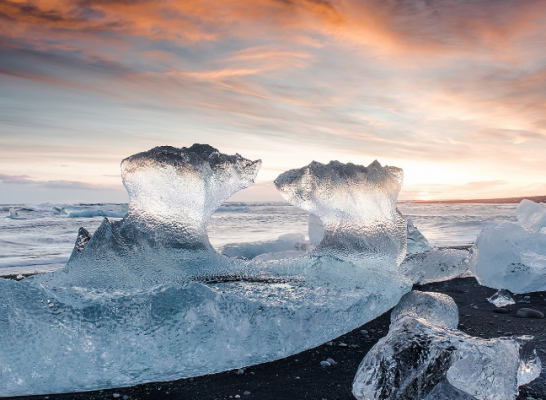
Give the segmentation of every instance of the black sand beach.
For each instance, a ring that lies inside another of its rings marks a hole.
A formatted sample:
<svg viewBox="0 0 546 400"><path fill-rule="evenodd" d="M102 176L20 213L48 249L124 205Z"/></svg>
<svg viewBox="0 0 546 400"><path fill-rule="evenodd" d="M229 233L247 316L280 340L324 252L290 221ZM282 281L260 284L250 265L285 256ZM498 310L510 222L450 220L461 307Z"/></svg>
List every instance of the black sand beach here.
<svg viewBox="0 0 546 400"><path fill-rule="evenodd" d="M146 400L173 399L249 399L310 399L347 400L354 399L351 393L352 381L361 361L370 348L382 337L386 335L390 321L390 311L375 320L327 344L281 360L249 367L242 371L231 371L205 376L168 382L142 384L132 387L80 393L16 397L17 399L82 400L103 399ZM533 335L539 357L546 362L546 319L530 319L516 318L516 311L521 308L532 308L546 314L546 291L514 296L518 304L506 307L510 312L502 314L493 312L496 307L485 300L497 291L479 285L473 277L417 286L417 290L445 293L453 297L459 308L460 318L459 329L471 335L486 338L514 335ZM521 389L517 400L546 400L546 377L544 371L539 378ZM338 365L322 369L320 362L328 358L334 359ZM369 335L363 335L362 330L366 330Z"/></svg>

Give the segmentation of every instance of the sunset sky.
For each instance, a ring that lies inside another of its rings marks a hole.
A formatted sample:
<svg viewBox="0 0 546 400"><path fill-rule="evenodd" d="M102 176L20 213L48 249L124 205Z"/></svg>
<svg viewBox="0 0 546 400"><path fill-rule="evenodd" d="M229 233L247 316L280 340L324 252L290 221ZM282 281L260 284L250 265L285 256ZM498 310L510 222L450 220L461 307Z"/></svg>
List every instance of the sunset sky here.
<svg viewBox="0 0 546 400"><path fill-rule="evenodd" d="M119 162L127 156L159 145L188 146L194 143L208 143L222 152L264 161L256 185L232 198L246 201L281 200L271 182L280 172L316 161L337 160L367 165L374 160L403 168L406 173L400 199L451 199L546 195L546 8L544 0L189 0L173 1L139 0L68 0L0 1L0 203L81 202L127 201L119 173Z"/></svg>

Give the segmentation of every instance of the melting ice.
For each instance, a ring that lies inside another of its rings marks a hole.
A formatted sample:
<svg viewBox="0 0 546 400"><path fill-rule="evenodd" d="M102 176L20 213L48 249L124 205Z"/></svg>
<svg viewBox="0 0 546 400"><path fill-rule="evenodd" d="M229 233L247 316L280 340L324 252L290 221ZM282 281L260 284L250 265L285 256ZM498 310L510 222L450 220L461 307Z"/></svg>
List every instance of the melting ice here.
<svg viewBox="0 0 546 400"><path fill-rule="evenodd" d="M0 396L77 391L130 385L150 381L162 381L217 372L281 358L321 344L361 325L393 307L411 284L397 272L400 258L405 252L405 223L396 212L395 206L402 179L402 170L375 162L367 167L336 162L325 165L317 163L281 174L275 184L288 201L318 216L325 229L324 238L313 251L296 258L273 261L248 261L224 256L216 252L209 243L205 227L210 216L231 194L253 184L261 161L251 161L238 155L228 156L207 145L194 145L189 148L159 147L124 159L121 166L123 182L130 196L128 214L122 221L111 222L106 218L93 235L82 229L69 262L62 270L18 281L0 280L0 300L4 306L0 311Z"/></svg>
<svg viewBox="0 0 546 400"><path fill-rule="evenodd" d="M546 208L528 200L523 200L517 210L518 224L508 222L484 229L479 235L473 248L470 264L473 273L482 285L498 289L507 289L514 293L523 293L546 290L546 233L544 233L543 226L546 220Z"/></svg>
<svg viewBox="0 0 546 400"><path fill-rule="evenodd" d="M359 367L353 383L353 394L359 400L452 400L456 399L473 400L514 400L518 393L518 387L526 384L540 376L541 363L528 336L491 339L486 340L470 336L456 329L458 322L458 310L453 300L448 295L414 291L405 295L391 314L391 324L388 335L380 340L366 355Z"/></svg>

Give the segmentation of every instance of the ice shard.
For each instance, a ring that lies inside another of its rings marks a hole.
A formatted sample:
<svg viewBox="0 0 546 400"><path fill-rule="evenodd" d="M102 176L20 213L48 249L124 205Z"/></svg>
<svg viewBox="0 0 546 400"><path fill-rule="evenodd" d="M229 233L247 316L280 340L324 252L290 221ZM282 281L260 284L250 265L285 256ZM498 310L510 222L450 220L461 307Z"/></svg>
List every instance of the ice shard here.
<svg viewBox="0 0 546 400"><path fill-rule="evenodd" d="M441 399L514 400L518 393L518 387L530 382L540 375L541 363L531 342L532 338L527 336L491 339L482 339L470 336L455 329L458 311L448 296L431 293L407 294L393 312L388 335L380 340L366 355L359 367L353 383L353 395L360 400L390 400Z"/></svg>
<svg viewBox="0 0 546 400"><path fill-rule="evenodd" d="M513 299L508 291L503 289L500 289L493 295L489 298L487 298L488 301L493 304L497 307L504 307L508 305L512 305L517 303L513 300Z"/></svg>
<svg viewBox="0 0 546 400"><path fill-rule="evenodd" d="M410 254L433 250L429 243L425 236L421 233L411 220L407 219L407 252Z"/></svg>
<svg viewBox="0 0 546 400"><path fill-rule="evenodd" d="M368 168L334 162L328 165L307 167L307 176L312 185L297 179L298 171L281 175L277 182L284 193L307 193L312 196L304 204L327 221L328 233L319 248L295 258L270 261L248 261L220 255L209 244L205 227L213 211L234 192L252 184L260 164L237 155L226 155L207 145L195 145L188 148L159 147L125 159L122 163L122 178L130 196L129 213L123 220L112 222L106 218L90 239L84 230L80 231L73 255L65 269L19 281L0 280L0 369L0 396L39 394L78 391L125 386L152 381L164 381L234 369L285 357L322 344L363 324L392 308L411 287L411 283L399 275L396 262L400 251L400 239L395 233L397 221L395 206L402 173L400 169L373 164ZM302 205L296 196L289 198Z"/></svg>

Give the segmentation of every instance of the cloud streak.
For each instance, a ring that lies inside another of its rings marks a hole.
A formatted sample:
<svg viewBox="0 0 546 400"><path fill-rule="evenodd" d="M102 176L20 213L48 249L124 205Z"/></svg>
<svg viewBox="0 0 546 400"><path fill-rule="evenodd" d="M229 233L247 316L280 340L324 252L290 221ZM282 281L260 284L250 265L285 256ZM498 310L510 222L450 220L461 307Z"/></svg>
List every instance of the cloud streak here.
<svg viewBox="0 0 546 400"><path fill-rule="evenodd" d="M546 102L545 16L542 1L476 0L227 0L220 2L209 0L162 1L142 0L48 0L22 1L0 0L0 106L0 157L8 163L6 171L22 171L31 177L41 161L51 159L58 163L80 159L83 165L94 153L96 167L101 154L109 153L101 162L106 163L159 144L188 145L194 142L209 142L224 151L236 151L264 158L263 180L273 179L275 173L315 159L353 161L365 164L376 158L404 168L409 185L439 184L451 179L450 190L465 194L465 184L473 181L508 182L488 190L506 193L532 184L546 167L544 159L546 128L544 109ZM65 177L43 173L37 180L44 182L62 181ZM77 182L76 172L65 180Z"/></svg>

